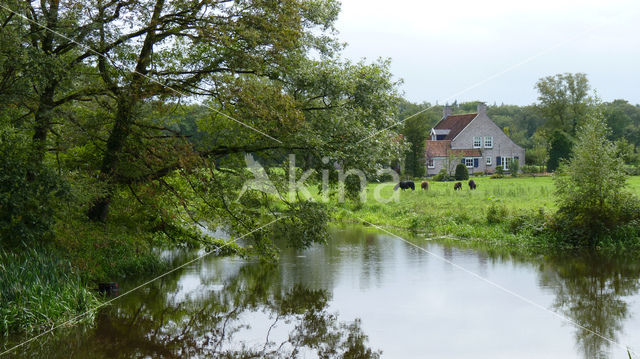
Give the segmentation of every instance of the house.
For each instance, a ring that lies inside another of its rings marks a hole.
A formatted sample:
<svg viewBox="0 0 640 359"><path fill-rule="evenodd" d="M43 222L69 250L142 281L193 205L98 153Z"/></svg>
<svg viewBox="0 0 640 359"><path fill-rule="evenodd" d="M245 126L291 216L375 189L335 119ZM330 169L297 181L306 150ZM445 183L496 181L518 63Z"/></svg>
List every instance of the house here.
<svg viewBox="0 0 640 359"><path fill-rule="evenodd" d="M523 166L525 159L525 150L516 144L486 115L486 104L478 104L477 113L456 115L452 115L452 109L445 105L443 117L430 132L430 139L426 140L425 153L427 172L428 176L434 175L444 168L450 173L454 173L457 163L465 164L470 173L494 173L497 166L503 166L504 170L509 172L509 167L515 158Z"/></svg>

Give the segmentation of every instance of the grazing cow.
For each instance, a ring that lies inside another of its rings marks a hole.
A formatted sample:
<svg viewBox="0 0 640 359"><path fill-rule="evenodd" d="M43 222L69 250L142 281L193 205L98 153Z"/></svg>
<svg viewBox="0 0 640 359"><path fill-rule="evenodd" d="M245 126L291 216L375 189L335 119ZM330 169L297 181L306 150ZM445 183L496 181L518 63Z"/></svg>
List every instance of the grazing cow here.
<svg viewBox="0 0 640 359"><path fill-rule="evenodd" d="M421 188L424 190L428 190L429 185L427 181L423 181L421 184Z"/></svg>
<svg viewBox="0 0 640 359"><path fill-rule="evenodd" d="M476 185L475 181L474 180L470 180L468 183L468 184L470 188L470 190L475 190L477 186Z"/></svg>
<svg viewBox="0 0 640 359"><path fill-rule="evenodd" d="M458 190L460 189L461 191L462 187L462 183L460 182L456 182L454 185L454 190Z"/></svg>
<svg viewBox="0 0 640 359"><path fill-rule="evenodd" d="M413 181L400 181L394 188L394 190L397 190L399 188L403 190L405 190L411 188L411 190L415 190L415 185Z"/></svg>

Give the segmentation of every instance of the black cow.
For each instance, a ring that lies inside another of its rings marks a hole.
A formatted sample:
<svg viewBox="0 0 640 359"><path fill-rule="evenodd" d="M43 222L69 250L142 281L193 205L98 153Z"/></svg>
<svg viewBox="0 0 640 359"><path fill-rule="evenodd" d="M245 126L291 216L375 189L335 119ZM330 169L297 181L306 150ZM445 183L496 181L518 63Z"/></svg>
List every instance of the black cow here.
<svg viewBox="0 0 640 359"><path fill-rule="evenodd" d="M470 190L475 190L476 188L477 187L475 182L473 181L475 180L470 180L468 183L468 184L470 188Z"/></svg>
<svg viewBox="0 0 640 359"><path fill-rule="evenodd" d="M415 185L413 181L400 181L394 188L394 190L397 190L399 188L403 190L409 189L410 188L411 190L415 190Z"/></svg>
<svg viewBox="0 0 640 359"><path fill-rule="evenodd" d="M456 182L454 185L454 190L458 190L460 189L461 191L462 187L462 183L460 182Z"/></svg>

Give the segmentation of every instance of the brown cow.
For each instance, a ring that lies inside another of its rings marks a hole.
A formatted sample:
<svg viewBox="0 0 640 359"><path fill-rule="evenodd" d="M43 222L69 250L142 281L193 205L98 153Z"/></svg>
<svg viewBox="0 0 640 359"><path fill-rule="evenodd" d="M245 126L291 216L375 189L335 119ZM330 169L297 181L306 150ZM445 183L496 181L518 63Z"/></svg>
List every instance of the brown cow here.
<svg viewBox="0 0 640 359"><path fill-rule="evenodd" d="M468 184L470 188L470 190L475 190L477 186L476 185L475 181L474 180L470 180L468 183Z"/></svg>
<svg viewBox="0 0 640 359"><path fill-rule="evenodd" d="M421 184L421 188L424 190L428 190L429 185L427 181L423 181Z"/></svg>
<svg viewBox="0 0 640 359"><path fill-rule="evenodd" d="M456 182L454 185L454 190L462 189L462 183L460 182Z"/></svg>

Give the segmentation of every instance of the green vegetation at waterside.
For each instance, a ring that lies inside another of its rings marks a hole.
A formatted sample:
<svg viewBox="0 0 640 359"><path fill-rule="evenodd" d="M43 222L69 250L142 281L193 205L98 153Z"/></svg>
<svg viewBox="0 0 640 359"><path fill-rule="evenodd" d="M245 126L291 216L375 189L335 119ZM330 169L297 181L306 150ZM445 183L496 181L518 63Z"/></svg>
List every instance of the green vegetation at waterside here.
<svg viewBox="0 0 640 359"><path fill-rule="evenodd" d="M336 206L333 219L339 223L373 223L398 234L409 233L423 237L447 240L458 240L484 247L508 247L517 252L525 253L571 245L554 240L547 227L559 207L556 201L554 180L551 176L537 177L507 177L499 179L493 179L487 176L472 176L478 188L472 192L465 181L462 191L453 190L454 182L443 182L429 181L429 190L398 191L399 200L383 203L374 200L374 189L381 184L369 184L367 188L367 201L362 203L351 202ZM605 236L595 245L608 248L623 247L640 249L640 244L637 237L621 238L608 241ZM627 180L629 193L640 194L640 177L631 177ZM385 183L380 191L381 198L392 198L394 183Z"/></svg>
<svg viewBox="0 0 640 359"><path fill-rule="evenodd" d="M17 253L0 250L0 307L0 334L5 335L17 332L36 332L74 317L79 313L85 312L99 303L98 297L89 289L84 287L80 274L72 267L70 263L61 259L59 255L46 249L30 249ZM88 315L85 319L90 319L93 315Z"/></svg>

